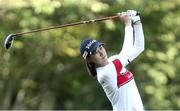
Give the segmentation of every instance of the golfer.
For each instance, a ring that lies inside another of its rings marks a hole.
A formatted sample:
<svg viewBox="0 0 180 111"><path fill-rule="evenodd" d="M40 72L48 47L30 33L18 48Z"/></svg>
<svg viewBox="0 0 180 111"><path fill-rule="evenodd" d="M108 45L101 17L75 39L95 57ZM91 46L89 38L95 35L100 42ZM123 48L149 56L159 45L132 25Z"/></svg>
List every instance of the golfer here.
<svg viewBox="0 0 180 111"><path fill-rule="evenodd" d="M136 15L137 12L133 10L128 10L128 11L120 13L118 13L120 20L124 22L125 26L125 32L123 46L119 54L112 56L108 58L107 55L105 48L103 46L104 44L94 39L86 39L82 40L80 47L80 52L83 58L85 59L88 71L91 76L97 78L98 81L101 85L103 89L111 103L114 111L139 111L143 110L143 106L142 101L135 82L133 73L127 69L126 70L126 66L132 62L144 49L144 36L142 26L140 19L140 16Z"/></svg>

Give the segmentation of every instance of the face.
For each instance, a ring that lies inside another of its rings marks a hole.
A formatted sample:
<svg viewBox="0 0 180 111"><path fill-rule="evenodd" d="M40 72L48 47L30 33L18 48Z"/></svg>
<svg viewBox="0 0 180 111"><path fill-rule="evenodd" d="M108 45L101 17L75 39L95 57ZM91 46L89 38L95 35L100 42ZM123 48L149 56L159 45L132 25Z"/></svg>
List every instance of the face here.
<svg viewBox="0 0 180 111"><path fill-rule="evenodd" d="M89 61L95 63L96 67L100 67L104 66L108 64L108 60L106 51L104 47L102 46L104 45L100 45L96 50L95 54L90 55L90 57L88 59Z"/></svg>

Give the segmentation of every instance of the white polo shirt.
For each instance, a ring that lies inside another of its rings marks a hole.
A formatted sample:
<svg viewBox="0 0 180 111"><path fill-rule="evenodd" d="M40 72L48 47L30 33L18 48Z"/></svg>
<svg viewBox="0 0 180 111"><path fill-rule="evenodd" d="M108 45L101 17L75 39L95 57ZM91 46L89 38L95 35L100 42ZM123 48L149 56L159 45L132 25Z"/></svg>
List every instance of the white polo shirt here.
<svg viewBox="0 0 180 111"><path fill-rule="evenodd" d="M130 62L134 60L144 49L144 36L142 26L142 24L137 24L139 25L134 25L134 33L133 31L133 27L131 26L126 26L125 29L125 35L122 49L118 55L113 56L108 59L109 63L105 66L96 68L98 82L100 83L104 90L113 107L113 111L139 111L143 110L143 106L141 98L135 82L133 74L125 68L129 63Z"/></svg>

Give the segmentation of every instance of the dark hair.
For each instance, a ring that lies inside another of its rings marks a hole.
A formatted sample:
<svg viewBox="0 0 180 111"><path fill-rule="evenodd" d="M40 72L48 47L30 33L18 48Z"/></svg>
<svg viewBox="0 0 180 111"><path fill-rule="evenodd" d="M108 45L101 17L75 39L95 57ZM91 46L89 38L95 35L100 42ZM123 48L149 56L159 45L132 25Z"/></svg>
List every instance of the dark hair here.
<svg viewBox="0 0 180 111"><path fill-rule="evenodd" d="M87 60L86 62L86 67L89 74L91 76L94 78L97 76L96 68L94 63L89 63Z"/></svg>

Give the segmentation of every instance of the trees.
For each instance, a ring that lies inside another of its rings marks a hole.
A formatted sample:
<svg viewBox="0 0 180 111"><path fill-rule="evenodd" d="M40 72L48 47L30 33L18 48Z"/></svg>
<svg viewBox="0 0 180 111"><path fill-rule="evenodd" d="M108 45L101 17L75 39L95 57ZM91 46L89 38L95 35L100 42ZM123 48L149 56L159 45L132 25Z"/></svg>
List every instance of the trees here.
<svg viewBox="0 0 180 111"><path fill-rule="evenodd" d="M109 55L114 54L121 48L120 46L122 42L124 30L121 22L108 20L107 21L74 27L70 27L66 28L39 33L31 34L15 40L14 43L13 48L7 51L2 47L0 47L0 65L0 108L3 109L111 109L110 104L101 88L97 82L86 74L84 62L79 55L79 44L82 39L87 36L94 37L103 41L107 44L106 48L110 51ZM2 44L5 36L10 33L25 31L42 27L46 27L57 24L71 23L72 22L97 18L101 16L115 15L117 12L129 9L133 9L140 10L145 34L146 44L146 48L143 54L128 67L134 72L136 81L140 90L146 109L179 109L180 105L179 90L179 70L180 66L179 62L180 58L179 56L180 42L179 31L180 27L179 20L180 4L179 0L173 0L160 1L158 2L154 0L149 1L143 0L132 1L130 0L118 0L114 1L110 0L102 0L104 1L93 0L89 1L85 0L77 1L79 0L40 0L36 1L32 0L27 1L19 0L9 1L11 0L0 0L0 21L1 25L0 30L1 35L0 38Z"/></svg>

